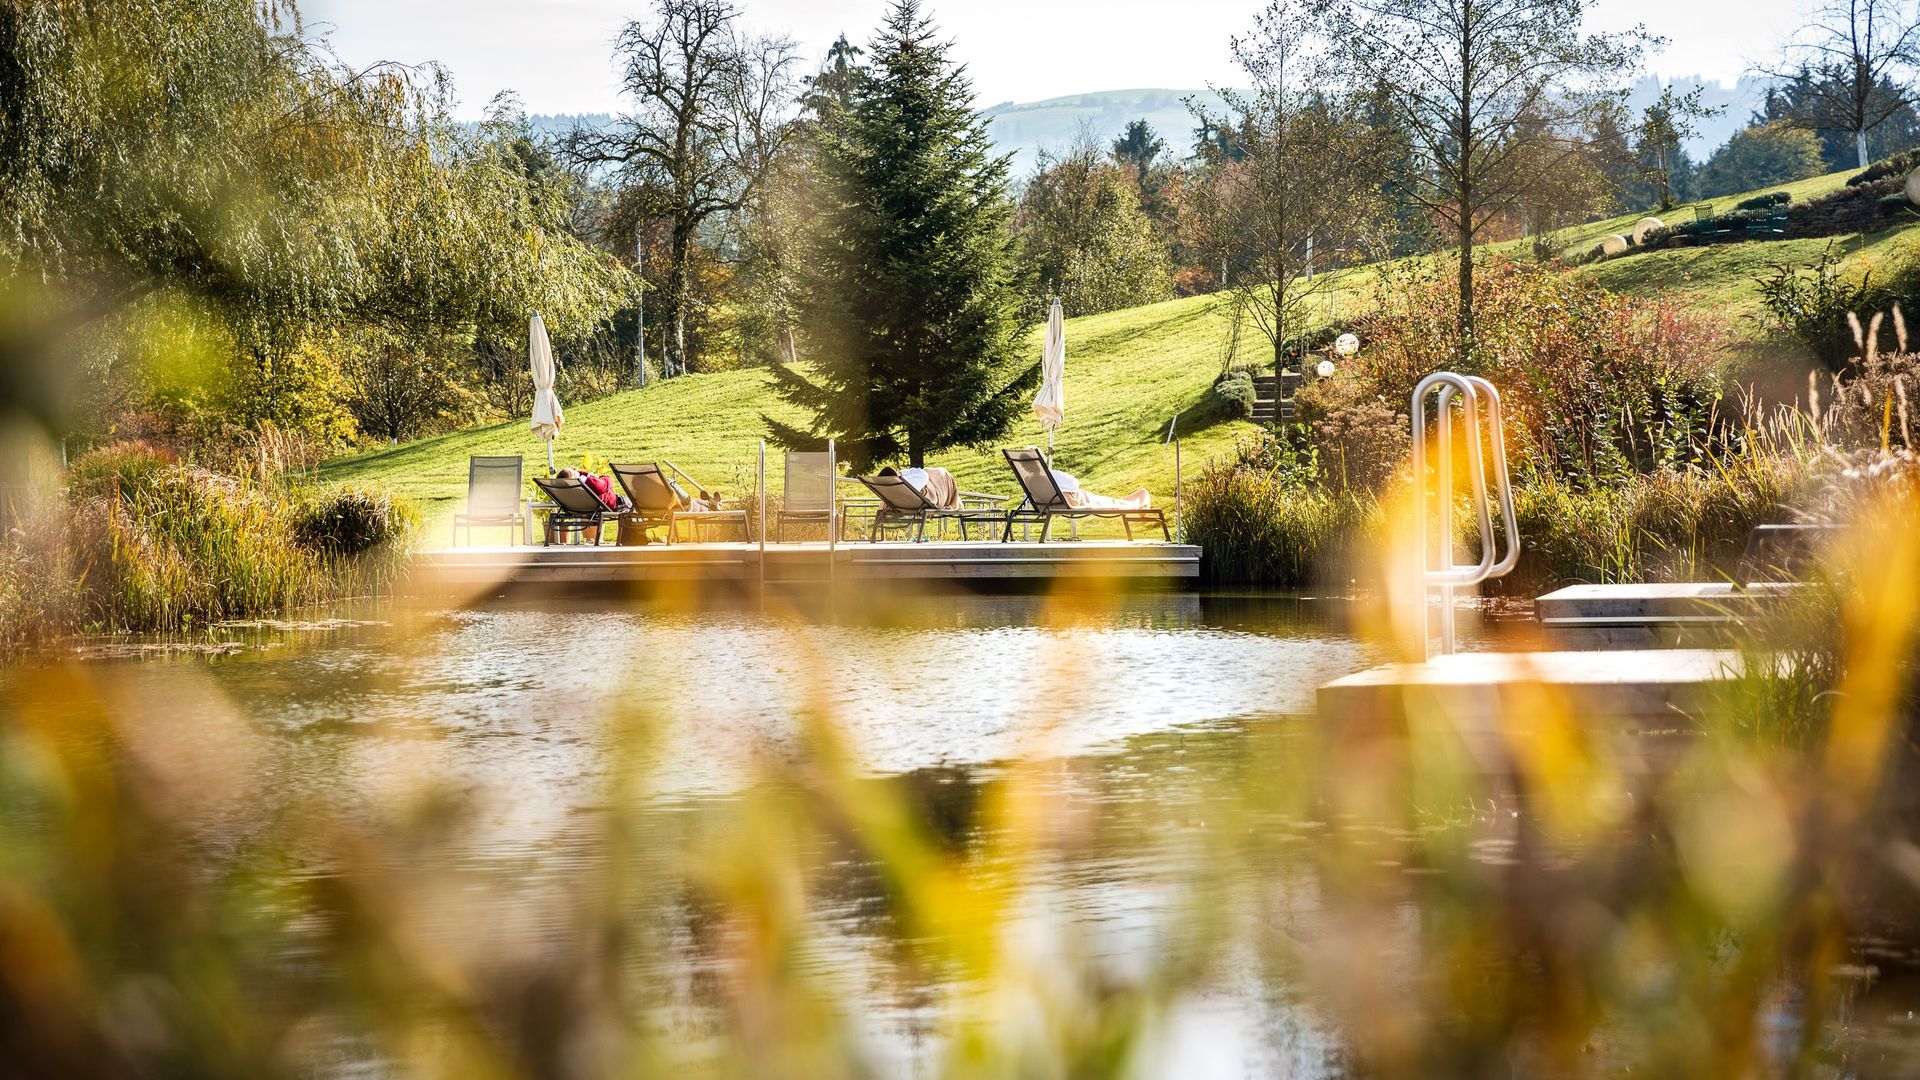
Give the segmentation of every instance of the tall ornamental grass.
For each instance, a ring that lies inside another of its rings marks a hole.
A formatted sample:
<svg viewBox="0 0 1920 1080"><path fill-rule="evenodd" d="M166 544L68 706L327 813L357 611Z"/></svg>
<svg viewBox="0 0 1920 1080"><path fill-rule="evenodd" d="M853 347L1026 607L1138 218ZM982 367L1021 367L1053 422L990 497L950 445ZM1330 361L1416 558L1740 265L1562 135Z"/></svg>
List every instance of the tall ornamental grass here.
<svg viewBox="0 0 1920 1080"><path fill-rule="evenodd" d="M1368 496L1299 486L1280 476L1217 462L1208 464L1188 489L1183 515L1183 538L1203 546L1202 574L1209 584L1291 589L1343 588L1355 572L1356 542L1370 534L1367 525L1379 516L1379 505Z"/></svg>
<svg viewBox="0 0 1920 1080"><path fill-rule="evenodd" d="M80 630L111 632L173 632L227 620L279 613L309 604L384 591L403 573L419 518L412 506L375 490L312 491L228 476L179 462L167 454L138 444L118 444L92 452L73 464L62 496L23 513L0 553L0 641L14 649Z"/></svg>

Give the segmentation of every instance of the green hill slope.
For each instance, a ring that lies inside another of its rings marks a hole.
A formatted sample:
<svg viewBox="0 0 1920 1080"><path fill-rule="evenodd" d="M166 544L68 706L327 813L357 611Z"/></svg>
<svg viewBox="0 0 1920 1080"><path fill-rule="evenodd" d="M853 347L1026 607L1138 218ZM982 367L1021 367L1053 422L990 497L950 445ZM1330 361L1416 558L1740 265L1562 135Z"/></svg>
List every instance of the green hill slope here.
<svg viewBox="0 0 1920 1080"><path fill-rule="evenodd" d="M1170 418L1182 413L1183 459L1190 470L1255 428L1238 420L1201 426L1196 418L1210 411L1212 381L1225 362L1229 328L1220 297L1194 297L1068 321L1067 421L1058 434L1056 460L1097 491L1120 493L1146 485L1160 502L1171 502L1176 456L1163 441ZM555 448L559 464L579 464L584 454L599 460L670 460L710 487L734 497L752 490L762 412L791 421L799 417L773 395L764 372L753 370L684 377L567 408L566 426ZM1737 338L1760 333L1755 275L1773 262L1811 262L1831 242L1846 250L1851 269L1867 269L1917 250L1920 229L1906 227L1853 236L1810 240L1755 242L1639 253L1581 268L1612 289L1635 294L1672 296L1727 317ZM471 454L518 453L543 465L544 448L520 420L461 431L335 460L321 469L327 482L377 482L416 499L433 521L445 518L464 494L466 459ZM1013 494L1016 486L996 451L957 451L940 457L967 489ZM1363 267L1338 272L1321 296L1329 313L1356 314L1369 302L1379 269ZM1572 250L1587 247L1609 232L1628 230L1641 214L1627 214L1571 230L1562 238ZM1785 186L1799 201L1840 187L1848 173L1838 173ZM1004 440L1005 445L1045 444L1045 432L1028 418ZM778 492L781 478L779 452L769 449L769 491ZM1239 362L1260 360L1263 342L1242 340ZM1036 327L1029 341L1037 361L1044 331ZM1520 256L1526 241L1493 246ZM1731 196L1714 202L1722 209L1743 196Z"/></svg>
<svg viewBox="0 0 1920 1080"><path fill-rule="evenodd" d="M1067 418L1056 439L1056 462L1098 491L1124 492L1143 485L1168 500L1174 488L1175 454L1164 442L1169 420L1177 413L1206 404L1225 355L1228 328L1216 297L1194 297L1068 321ZM790 421L799 417L772 394L765 371L751 370L681 377L566 409L565 427L555 446L557 463L579 465L582 455L625 461L670 460L708 486L732 497L752 490L762 412ZM545 448L529 431L525 419L438 436L329 462L322 478L339 482L377 482L420 502L431 520L443 518L463 496L468 455L518 453L544 466ZM953 470L965 489L1011 494L1016 486L1004 461L990 450L951 452L936 462ZM1254 426L1231 421L1183 434L1183 455L1189 467L1220 451ZM1045 444L1045 432L1029 417L1004 440L1005 445ZM778 492L781 475L778 449L769 448L769 490ZM1030 340L1037 361L1044 331L1037 327Z"/></svg>

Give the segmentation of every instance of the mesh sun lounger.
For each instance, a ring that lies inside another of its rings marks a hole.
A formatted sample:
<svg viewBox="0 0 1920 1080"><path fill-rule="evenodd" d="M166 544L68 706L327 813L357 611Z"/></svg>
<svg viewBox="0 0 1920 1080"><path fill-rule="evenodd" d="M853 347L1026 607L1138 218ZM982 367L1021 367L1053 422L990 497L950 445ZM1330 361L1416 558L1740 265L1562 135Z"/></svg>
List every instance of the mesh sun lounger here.
<svg viewBox="0 0 1920 1080"><path fill-rule="evenodd" d="M1133 539L1132 523L1136 521L1157 523L1167 541L1172 541L1163 510L1156 508L1076 507L1070 504L1054 478L1045 454L1036 447L1002 450L1025 494L1025 503L1007 514L1003 542L1011 539L1013 527L1020 522L1041 523L1041 541L1046 542L1053 518L1115 518L1121 521L1129 540Z"/></svg>
<svg viewBox="0 0 1920 1080"><path fill-rule="evenodd" d="M607 508L595 494L578 478L550 478L534 477L533 481L556 507L549 514L543 543L551 543L555 532L563 530L583 530L590 527L597 529L605 520L617 518L619 511ZM602 535L596 533L595 546L599 543Z"/></svg>
<svg viewBox="0 0 1920 1080"><path fill-rule="evenodd" d="M782 504L776 516L775 539L780 541L787 523L818 524L833 528L836 509L836 494L831 455L825 452L789 452L785 454Z"/></svg>
<svg viewBox="0 0 1920 1080"><path fill-rule="evenodd" d="M943 508L936 505L901 476L858 476L858 480L882 501L869 531L869 540L877 540L884 529L896 525L914 528L916 542L924 541L926 524L930 520L953 520L958 521L962 540L968 539L968 522L1000 524L1007 514L1004 510L980 507L964 508Z"/></svg>
<svg viewBox="0 0 1920 1080"><path fill-rule="evenodd" d="M611 464L609 468L632 504L632 510L625 515L627 521L638 520L643 527L658 525L665 526L667 543L674 543L678 523L692 523L696 542L703 526L719 524L737 524L744 538L749 527L746 510L688 511L681 509L686 496L657 463L640 464Z"/></svg>
<svg viewBox="0 0 1920 1080"><path fill-rule="evenodd" d="M504 527L508 529L508 543L512 544L517 529L522 541L526 541L527 520L523 492L523 459L517 456L471 456L469 462L469 482L466 511L453 516L454 543L458 543L459 529L467 529L467 543L471 545L473 527Z"/></svg>

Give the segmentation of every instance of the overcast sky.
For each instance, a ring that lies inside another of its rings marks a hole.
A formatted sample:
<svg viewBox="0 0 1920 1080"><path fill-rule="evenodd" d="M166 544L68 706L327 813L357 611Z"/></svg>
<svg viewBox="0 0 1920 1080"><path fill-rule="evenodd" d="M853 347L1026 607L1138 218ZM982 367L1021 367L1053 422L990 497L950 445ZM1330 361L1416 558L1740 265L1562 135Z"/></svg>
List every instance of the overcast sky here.
<svg viewBox="0 0 1920 1080"><path fill-rule="evenodd" d="M613 112L621 108L609 45L623 22L651 10L647 0L306 0L301 6L310 34L325 34L345 61L359 66L379 60L442 62L454 75L461 118L477 118L497 91L513 89L533 113ZM1006 101L1026 102L1081 92L1148 87L1193 88L1233 79L1226 60L1228 36L1248 27L1259 0L935 0L928 7L970 70L982 107ZM1599 0L1596 27L1617 30L1641 23L1671 42L1648 66L1661 76L1693 75L1730 83L1797 25L1805 0ZM887 6L885 0L741 0L749 28L789 34L812 66L841 31L863 45Z"/></svg>

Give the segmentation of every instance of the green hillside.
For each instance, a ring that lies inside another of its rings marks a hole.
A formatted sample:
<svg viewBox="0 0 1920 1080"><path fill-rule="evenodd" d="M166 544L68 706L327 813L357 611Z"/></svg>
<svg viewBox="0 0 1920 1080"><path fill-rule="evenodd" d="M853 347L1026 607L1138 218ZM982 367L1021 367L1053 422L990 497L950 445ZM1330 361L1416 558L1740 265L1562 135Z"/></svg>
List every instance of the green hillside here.
<svg viewBox="0 0 1920 1080"><path fill-rule="evenodd" d="M1194 297L1068 321L1067 418L1056 439L1056 462L1096 490L1122 492L1146 485L1162 499L1174 488L1174 451L1163 443L1169 420L1177 413L1206 403L1225 355L1227 325L1215 297ZM771 393L765 371L751 370L686 376L568 408L555 456L559 464L580 464L581 455L635 461L666 459L730 497L751 490L763 411L789 421L799 418ZM544 464L545 450L522 419L438 436L330 462L322 471L328 481L376 481L421 502L431 520L447 515L464 494L466 458L474 454L518 453ZM994 450L946 453L936 463L951 468L966 489L1012 494L1015 487L1010 471ZM1183 434L1183 455L1189 466L1220 451L1253 425L1234 421ZM1045 431L1029 418L1004 440L1006 445L1045 444ZM779 452L769 448L769 490L780 489ZM1035 328L1031 341L1036 361L1042 348L1043 328Z"/></svg>
<svg viewBox="0 0 1920 1080"><path fill-rule="evenodd" d="M1237 420L1202 426L1193 417L1207 413L1211 383L1226 361L1228 326L1219 297L1191 297L1068 321L1067 419L1057 438L1057 462L1097 491L1119 493L1146 485L1162 503L1171 499L1175 471L1174 450L1163 443L1169 419L1191 411L1182 424L1183 462L1191 469L1254 428ZM555 454L560 464L579 464L583 455L613 460L670 460L707 485L733 497L751 491L763 412L791 421L799 417L772 394L764 371L750 370L682 377L589 403L570 405ZM1755 336L1760 328L1754 276L1771 262L1814 260L1830 241L1844 247L1854 268L1871 267L1920 242L1920 229L1896 228L1869 234L1825 239L1745 243L1644 252L1581 268L1611 288L1630 293L1668 295L1730 317L1736 336ZM378 482L419 501L432 521L444 518L464 494L466 458L474 454L521 453L531 464L544 461L545 449L519 420L461 431L335 460L323 467L323 479L340 482ZM953 470L964 488L1012 494L1016 486L996 451L949 452L936 462ZM1337 273L1322 296L1329 309L1353 314L1368 304L1379 270L1365 266ZM1588 246L1607 233L1629 229L1642 214L1628 214L1570 230L1564 239L1573 250ZM1799 201L1839 187L1846 172L1787 185ZM1004 440L1006 445L1045 444L1045 432L1029 418ZM778 492L781 472L778 450L769 449L769 490ZM1241 343L1240 362L1257 361L1265 346L1257 339ZM1031 354L1040 356L1043 329L1033 330ZM1495 246L1520 253L1524 240ZM1714 200L1723 209L1738 198Z"/></svg>

